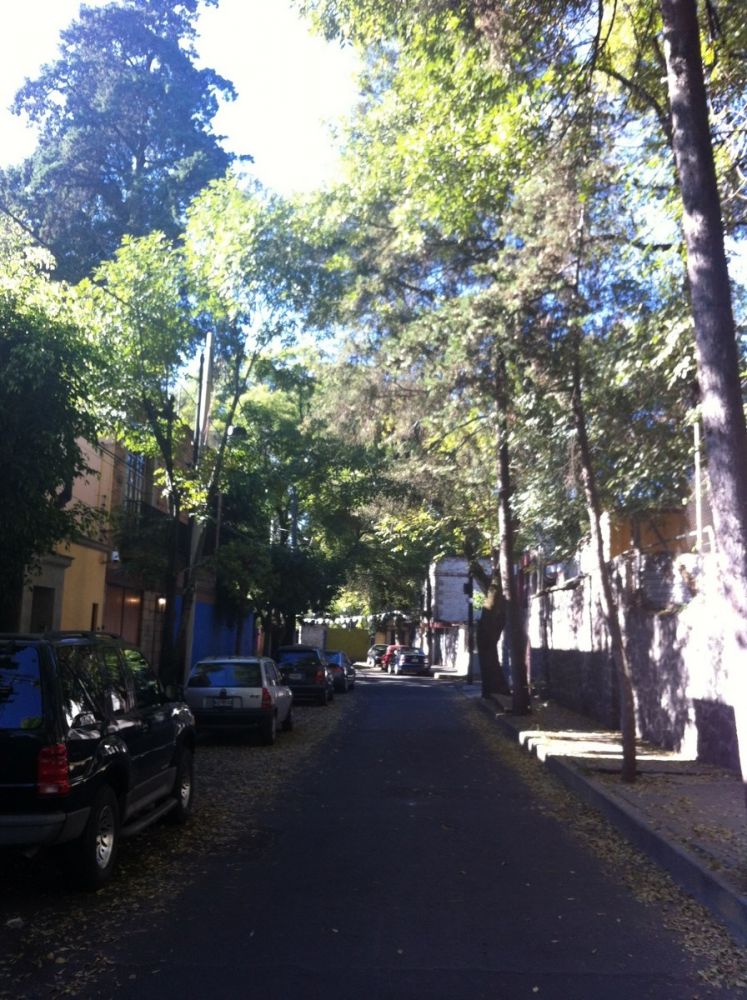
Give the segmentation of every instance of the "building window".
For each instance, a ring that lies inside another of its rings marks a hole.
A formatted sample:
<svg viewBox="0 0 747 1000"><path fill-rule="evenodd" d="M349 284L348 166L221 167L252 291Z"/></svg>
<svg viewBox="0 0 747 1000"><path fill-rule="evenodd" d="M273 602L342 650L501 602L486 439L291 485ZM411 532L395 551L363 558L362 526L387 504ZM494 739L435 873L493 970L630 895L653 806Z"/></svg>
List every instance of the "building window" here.
<svg viewBox="0 0 747 1000"><path fill-rule="evenodd" d="M138 509L140 504L145 500L145 481L146 461L143 455L127 453L126 462L126 477L124 501L127 508L134 510Z"/></svg>

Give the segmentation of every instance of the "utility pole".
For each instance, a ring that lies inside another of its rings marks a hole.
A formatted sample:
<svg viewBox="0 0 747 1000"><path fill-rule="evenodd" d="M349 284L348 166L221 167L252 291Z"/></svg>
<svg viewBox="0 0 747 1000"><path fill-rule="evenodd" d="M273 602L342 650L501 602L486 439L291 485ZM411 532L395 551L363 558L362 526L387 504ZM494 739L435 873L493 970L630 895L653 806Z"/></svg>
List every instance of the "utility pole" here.
<svg viewBox="0 0 747 1000"><path fill-rule="evenodd" d="M464 585L464 590L467 600L467 638L468 660L466 683L473 684L473 645L474 623L474 605L473 601L474 589L473 575L469 571L467 581Z"/></svg>

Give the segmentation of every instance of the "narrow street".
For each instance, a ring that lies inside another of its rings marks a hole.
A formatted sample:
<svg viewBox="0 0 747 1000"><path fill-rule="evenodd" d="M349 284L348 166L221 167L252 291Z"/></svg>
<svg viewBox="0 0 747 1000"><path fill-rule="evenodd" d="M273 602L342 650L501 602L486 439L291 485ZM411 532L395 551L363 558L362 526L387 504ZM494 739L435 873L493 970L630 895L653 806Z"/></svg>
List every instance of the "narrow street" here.
<svg viewBox="0 0 747 1000"><path fill-rule="evenodd" d="M528 783L498 748L489 720L451 684L361 672L356 689L327 708L300 709L296 728L270 749L248 744L206 745L199 748L200 812L191 831L159 830L127 842L116 883L91 898L64 887L51 862L29 875L3 867L3 952L0 997L78 996L107 998L248 997L282 1000L542 998L549 1000L676 1000L741 997L741 991L711 990L656 903L644 906L557 815L551 796ZM15 939L5 925L18 912L25 923ZM212 766L221 794L207 787ZM308 738L321 725L324 737Z"/></svg>

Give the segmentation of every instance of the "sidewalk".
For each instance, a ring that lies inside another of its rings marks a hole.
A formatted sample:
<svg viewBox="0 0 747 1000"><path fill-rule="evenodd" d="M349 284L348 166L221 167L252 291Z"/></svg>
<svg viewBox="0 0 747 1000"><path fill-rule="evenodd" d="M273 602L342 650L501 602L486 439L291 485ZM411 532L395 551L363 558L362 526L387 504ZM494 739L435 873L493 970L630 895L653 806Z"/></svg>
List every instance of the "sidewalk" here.
<svg viewBox="0 0 747 1000"><path fill-rule="evenodd" d="M480 699L481 707L492 716L504 733L538 756L576 794L605 815L634 844L668 872L678 884L711 910L728 928L738 943L747 945L747 811L740 777L729 771L682 758L678 754L640 743L638 751L638 778L634 784L623 784L619 777L622 753L619 733L602 728L589 719L548 701L534 699L531 716L514 716L497 699L482 700L479 684L461 685L465 696Z"/></svg>

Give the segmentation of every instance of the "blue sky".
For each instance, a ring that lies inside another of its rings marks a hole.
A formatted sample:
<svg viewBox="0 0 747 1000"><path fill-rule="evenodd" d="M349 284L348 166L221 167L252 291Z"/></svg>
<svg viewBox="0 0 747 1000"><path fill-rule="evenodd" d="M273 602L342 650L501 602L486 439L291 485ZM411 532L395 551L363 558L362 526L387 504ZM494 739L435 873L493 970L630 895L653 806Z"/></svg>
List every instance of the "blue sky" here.
<svg viewBox="0 0 747 1000"><path fill-rule="evenodd" d="M351 52L313 36L286 0L220 0L219 8L206 10L200 19L198 48L203 62L234 82L239 98L220 112L215 124L216 131L227 136L226 145L232 152L253 154L256 174L266 185L284 193L314 188L333 176L337 157L325 123L337 120L354 104L356 93L354 81L355 61ZM0 44L0 166L19 161L33 149L34 135L7 108L25 77L34 77L42 64L55 59L59 32L77 15L81 0L6 0ZM104 0L88 0L91 6Z"/></svg>

